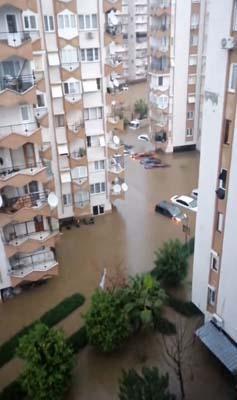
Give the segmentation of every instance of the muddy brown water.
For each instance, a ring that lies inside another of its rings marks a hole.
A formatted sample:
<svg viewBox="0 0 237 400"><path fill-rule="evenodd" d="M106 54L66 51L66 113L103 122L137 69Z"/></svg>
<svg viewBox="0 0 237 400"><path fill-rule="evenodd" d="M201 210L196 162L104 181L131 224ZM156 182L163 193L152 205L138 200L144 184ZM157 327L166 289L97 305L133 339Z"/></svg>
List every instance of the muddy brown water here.
<svg viewBox="0 0 237 400"><path fill-rule="evenodd" d="M63 231L63 235L57 250L60 267L60 274L57 278L50 280L47 284L24 293L0 306L0 327L0 342L3 342L24 326L29 324L66 297L76 292L82 292L88 299L99 283L103 269L107 267L108 275L123 271L131 275L149 270L153 267L154 253L169 238L178 238L184 242L184 235L181 225L176 224L162 216L155 214L154 205L161 200L168 199L175 194L189 194L193 188L197 187L199 155L196 151L161 156L172 167L164 169L145 170L139 162L126 157L126 181L129 187L125 201L117 200L113 213L98 217L95 224ZM146 335L133 338L126 348L111 356L101 356L89 347L78 354L72 388L67 400L110 400L117 399L117 382L121 369L134 366L139 368L144 362L150 365L159 365L164 372L168 369L161 355L161 346L156 335ZM189 399L211 398L222 399L230 399L228 388L229 383L223 376L222 368L198 342L192 354L194 362L194 372L192 378L188 377L188 387ZM124 137L125 143L135 145L135 150L144 151L150 146L137 140L137 136L142 131L129 131ZM194 232L195 215L188 213L192 236ZM171 374L171 389L178 393L176 378ZM78 329L77 321L74 317L75 323L74 331ZM171 314L171 319L176 318ZM82 322L78 320L78 326ZM186 285L190 289L190 284Z"/></svg>

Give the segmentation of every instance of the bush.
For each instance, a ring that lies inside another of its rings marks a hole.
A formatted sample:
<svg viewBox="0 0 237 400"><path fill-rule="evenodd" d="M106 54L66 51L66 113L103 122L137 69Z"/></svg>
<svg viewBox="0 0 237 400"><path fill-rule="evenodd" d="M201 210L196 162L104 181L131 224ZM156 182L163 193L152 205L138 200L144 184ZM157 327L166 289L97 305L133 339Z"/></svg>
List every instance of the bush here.
<svg viewBox="0 0 237 400"><path fill-rule="evenodd" d="M191 238L187 243L183 245L184 252L185 250L187 253L187 255L191 256L194 252L195 240L194 238Z"/></svg>
<svg viewBox="0 0 237 400"><path fill-rule="evenodd" d="M119 290L105 291L98 290L93 294L90 309L85 315L86 329L89 343L94 346L99 350L103 352L111 352L121 347L121 346L129 335L129 323L127 315L124 311L122 289Z"/></svg>
<svg viewBox="0 0 237 400"><path fill-rule="evenodd" d="M70 381L73 365L73 352L71 348L67 343L63 332L48 327L42 323L38 323L29 333L20 339L18 348L17 349L17 355L25 361L25 369L20 379L22 387L29 397L35 400L44 400L48 399L55 400L59 400L63 398L65 392L70 385Z"/></svg>
<svg viewBox="0 0 237 400"><path fill-rule="evenodd" d="M160 375L159 370L155 367L152 368L144 367L141 374L139 374L133 369L126 371L122 371L122 376L119 383L119 399L122 400L174 400L176 397L169 393L168 387L169 385L169 378L168 374Z"/></svg>
<svg viewBox="0 0 237 400"><path fill-rule="evenodd" d="M201 312L192 302L188 301L183 301L175 298L171 296L169 296L168 301L168 305L171 307L177 312L187 317L191 317L196 315L200 315L201 313Z"/></svg>
<svg viewBox="0 0 237 400"><path fill-rule="evenodd" d="M72 348L74 353L78 353L77 352L88 344L88 341L86 329L85 327L82 327L71 336L69 337L67 341L70 345Z"/></svg>
<svg viewBox="0 0 237 400"><path fill-rule="evenodd" d="M0 394L0 400L26 400L26 394L24 390L23 390L19 381L14 381L6 387L5 388Z"/></svg>
<svg viewBox="0 0 237 400"><path fill-rule="evenodd" d="M136 101L134 106L134 110L138 115L139 113L140 119L146 118L144 117L147 117L148 113L148 106L146 102L142 99L140 99Z"/></svg>
<svg viewBox="0 0 237 400"><path fill-rule="evenodd" d="M186 277L188 269L188 256L187 252L182 243L178 240L171 240L165 243L164 243L163 247L156 252L155 267L152 272L152 274L156 279L161 280L164 285L171 286L177 286Z"/></svg>
<svg viewBox="0 0 237 400"><path fill-rule="evenodd" d="M51 327L62 320L79 307L84 303L85 299L81 294L77 293L61 301L58 305L47 312L39 320L44 323L49 327ZM19 339L29 332L35 325L39 321L35 321L35 322L19 331L11 338L0 346L0 367L1 367L8 362L14 357L16 349L19 343Z"/></svg>

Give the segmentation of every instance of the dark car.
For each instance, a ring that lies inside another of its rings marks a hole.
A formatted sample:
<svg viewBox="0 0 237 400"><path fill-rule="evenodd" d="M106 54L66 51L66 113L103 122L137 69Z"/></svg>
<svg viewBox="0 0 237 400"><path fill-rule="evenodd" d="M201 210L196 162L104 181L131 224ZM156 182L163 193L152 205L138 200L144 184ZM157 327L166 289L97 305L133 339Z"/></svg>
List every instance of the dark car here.
<svg viewBox="0 0 237 400"><path fill-rule="evenodd" d="M175 220L179 222L183 220L184 219L184 215L180 209L180 208L173 204L167 201L161 201L160 203L155 206L155 211L163 215Z"/></svg>

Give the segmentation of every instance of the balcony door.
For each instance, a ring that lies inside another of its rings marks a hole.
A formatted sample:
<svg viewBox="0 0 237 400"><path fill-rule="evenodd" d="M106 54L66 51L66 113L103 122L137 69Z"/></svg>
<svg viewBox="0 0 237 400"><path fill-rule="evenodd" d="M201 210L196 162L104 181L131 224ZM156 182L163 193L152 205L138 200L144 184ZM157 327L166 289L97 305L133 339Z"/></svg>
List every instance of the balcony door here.
<svg viewBox="0 0 237 400"><path fill-rule="evenodd" d="M25 160L25 164L27 168L35 167L36 165L35 155L34 146L32 143L27 143L23 145L23 148Z"/></svg>
<svg viewBox="0 0 237 400"><path fill-rule="evenodd" d="M17 26L16 15L14 14L7 14L6 16L8 31L10 33L16 33L17 31Z"/></svg>
<svg viewBox="0 0 237 400"><path fill-rule="evenodd" d="M36 216L35 218L34 216L35 232L40 232L44 231L44 227L43 218L42 216Z"/></svg>

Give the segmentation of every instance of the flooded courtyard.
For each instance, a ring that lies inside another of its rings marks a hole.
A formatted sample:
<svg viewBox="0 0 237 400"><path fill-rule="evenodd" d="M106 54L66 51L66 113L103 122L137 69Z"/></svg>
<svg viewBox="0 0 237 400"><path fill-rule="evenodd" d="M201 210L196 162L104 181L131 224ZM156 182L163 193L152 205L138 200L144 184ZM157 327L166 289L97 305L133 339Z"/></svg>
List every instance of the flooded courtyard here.
<svg viewBox="0 0 237 400"><path fill-rule="evenodd" d="M113 213L96 218L95 225L81 225L80 228L73 227L69 230L64 230L57 251L60 267L60 276L49 281L44 285L24 293L0 306L0 325L5 328L0 330L0 342L3 342L24 326L35 320L66 297L76 292L84 294L87 300L84 311L88 304L90 296L99 283L104 267L110 276L117 272L132 275L153 269L154 253L165 241L174 238L185 239L182 226L154 212L155 204L176 194L190 194L193 188L197 187L199 155L196 151L160 156L171 167L163 169L147 170L137 161L126 156L126 181L128 185L125 201L117 200L113 209ZM133 338L129 344L119 353L108 356L99 355L88 346L77 357L78 361L75 370L72 388L67 400L117 400L117 383L122 368L140 367L144 362L149 365L159 365L164 372L168 370L162 357L161 346L157 335L147 335ZM187 398L195 400L201 398L230 399L228 388L229 383L223 376L223 369L200 343L196 343L192 353L193 363L193 372L187 371ZM147 148L146 144L137 140L138 131L133 131L123 135L124 143L135 145L135 150L143 151ZM70 319L70 326L67 333L73 333L81 323L79 310ZM190 214L189 221L191 231L189 236L194 236L195 222L195 214ZM176 379L171 375L171 389L177 393L178 389ZM191 267L187 285L189 295L191 286ZM175 320L176 316L171 312L169 318Z"/></svg>

